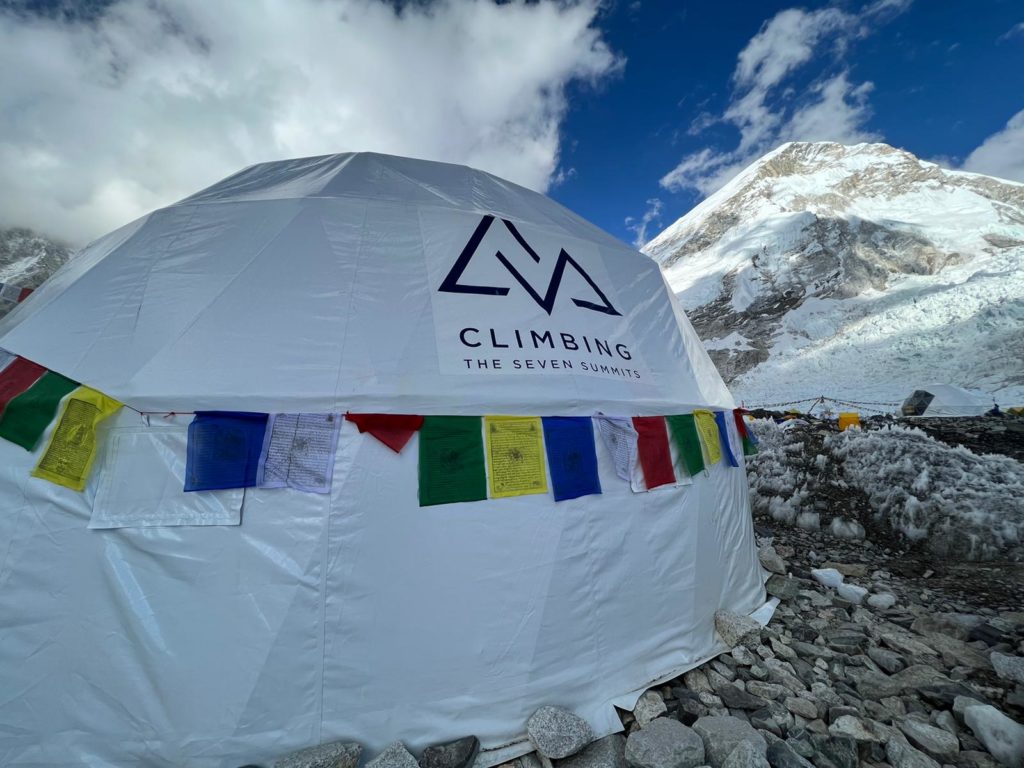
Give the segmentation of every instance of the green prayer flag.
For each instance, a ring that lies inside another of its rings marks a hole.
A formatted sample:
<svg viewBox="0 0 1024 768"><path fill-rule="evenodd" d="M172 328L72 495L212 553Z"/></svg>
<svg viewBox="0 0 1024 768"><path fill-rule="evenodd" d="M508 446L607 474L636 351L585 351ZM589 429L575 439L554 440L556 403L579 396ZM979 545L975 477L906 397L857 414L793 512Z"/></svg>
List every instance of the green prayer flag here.
<svg viewBox="0 0 1024 768"><path fill-rule="evenodd" d="M47 371L40 379L27 390L10 401L0 418L0 437L21 446L32 452L50 423L54 420L59 403L65 396L78 387L78 383L52 371Z"/></svg>
<svg viewBox="0 0 1024 768"><path fill-rule="evenodd" d="M758 454L758 449L755 443L747 436L743 436L742 440L743 446L743 452L745 456L752 456Z"/></svg>
<svg viewBox="0 0 1024 768"><path fill-rule="evenodd" d="M703 454L693 414L681 414L679 415L670 415L665 417L669 425L671 433L688 473L692 476L696 475L704 469Z"/></svg>
<svg viewBox="0 0 1024 768"><path fill-rule="evenodd" d="M419 504L425 506L457 502L485 500L487 496L485 462L481 416L426 416L419 434Z"/></svg>

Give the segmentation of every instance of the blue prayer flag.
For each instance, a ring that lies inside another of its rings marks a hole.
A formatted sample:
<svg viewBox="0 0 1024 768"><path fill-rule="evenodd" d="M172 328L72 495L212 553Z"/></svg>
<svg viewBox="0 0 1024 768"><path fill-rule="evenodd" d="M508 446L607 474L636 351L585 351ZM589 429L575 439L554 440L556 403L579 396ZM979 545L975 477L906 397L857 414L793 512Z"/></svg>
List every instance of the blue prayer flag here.
<svg viewBox="0 0 1024 768"><path fill-rule="evenodd" d="M588 417L543 417L542 420L548 465L555 501L561 501L602 492L598 472L592 419Z"/></svg>
<svg viewBox="0 0 1024 768"><path fill-rule="evenodd" d="M731 447L725 416L725 412L719 411L715 411L714 416L718 429L722 450L730 466L735 467L739 466Z"/></svg>
<svg viewBox="0 0 1024 768"><path fill-rule="evenodd" d="M188 436L185 491L195 491L253 487L257 485L257 472L269 415L262 413L205 411L197 412L188 429Z"/></svg>

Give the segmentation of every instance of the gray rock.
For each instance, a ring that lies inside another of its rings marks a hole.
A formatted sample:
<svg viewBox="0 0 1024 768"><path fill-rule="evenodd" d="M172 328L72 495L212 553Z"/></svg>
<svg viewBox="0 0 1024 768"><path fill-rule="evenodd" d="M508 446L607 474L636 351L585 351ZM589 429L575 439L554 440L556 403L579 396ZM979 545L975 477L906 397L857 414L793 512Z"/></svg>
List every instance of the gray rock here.
<svg viewBox="0 0 1024 768"><path fill-rule="evenodd" d="M853 739L848 737L817 735L811 736L811 742L814 749L814 755L811 759L817 768L857 768L858 762L857 747Z"/></svg>
<svg viewBox="0 0 1024 768"><path fill-rule="evenodd" d="M640 696L633 710L633 714L639 726L643 727L667 712L667 708L662 697L657 691L649 690Z"/></svg>
<svg viewBox="0 0 1024 768"><path fill-rule="evenodd" d="M794 723L794 717L785 707L776 702L772 701L764 708L749 714L750 724L761 731L766 731L781 737L785 736Z"/></svg>
<svg viewBox="0 0 1024 768"><path fill-rule="evenodd" d="M770 745L767 752L767 759L772 768L814 768L813 764L797 753L789 742L785 741L777 741Z"/></svg>
<svg viewBox="0 0 1024 768"><path fill-rule="evenodd" d="M757 645L760 640L761 625L749 617L725 611L717 611L714 617L716 630L728 647L739 645Z"/></svg>
<svg viewBox="0 0 1024 768"><path fill-rule="evenodd" d="M1003 768L998 762L991 757L988 753L979 751L963 751L958 755L957 764L960 768Z"/></svg>
<svg viewBox="0 0 1024 768"><path fill-rule="evenodd" d="M698 668L689 671L683 674L683 680L687 688L695 692L713 692L712 688L706 674L703 670Z"/></svg>
<svg viewBox="0 0 1024 768"><path fill-rule="evenodd" d="M750 724L732 716L720 716L716 717L702 717L694 724L693 729L703 741L707 762L714 768L722 768L726 759L741 741L748 741L763 754L767 752L767 743L762 735L755 730Z"/></svg>
<svg viewBox="0 0 1024 768"><path fill-rule="evenodd" d="M951 712L944 710L933 714L932 718L935 725L954 735L958 734L959 728L954 716Z"/></svg>
<svg viewBox="0 0 1024 768"><path fill-rule="evenodd" d="M801 588L801 584L798 580L778 575L773 575L767 581L765 587L768 595L779 598L780 600L787 601L795 599L798 595Z"/></svg>
<svg viewBox="0 0 1024 768"><path fill-rule="evenodd" d="M886 744L885 749L886 758L893 768L941 768L937 762L920 751L911 746L905 738L898 732L894 732Z"/></svg>
<svg viewBox="0 0 1024 768"><path fill-rule="evenodd" d="M275 761L274 768L354 768L358 765L362 750L362 746L353 742L337 741L303 749L289 754Z"/></svg>
<svg viewBox="0 0 1024 768"><path fill-rule="evenodd" d="M878 636L882 643L895 650L909 655L925 657L937 655L934 649L916 640L909 632L894 624L881 624L877 629Z"/></svg>
<svg viewBox="0 0 1024 768"><path fill-rule="evenodd" d="M750 666L757 662L757 658L753 652L743 646L735 646L729 655L741 666Z"/></svg>
<svg viewBox="0 0 1024 768"><path fill-rule="evenodd" d="M809 720L813 720L817 718L818 714L816 704L808 699L797 697L787 697L783 703L786 708L795 715L799 715Z"/></svg>
<svg viewBox="0 0 1024 768"><path fill-rule="evenodd" d="M747 692L733 684L727 684L716 689L716 692L722 700L725 705L731 709L752 710L762 709L769 701L756 695Z"/></svg>
<svg viewBox="0 0 1024 768"><path fill-rule="evenodd" d="M782 685L755 680L747 681L746 688L747 692L754 695L769 700L776 700L781 699L790 693L789 689Z"/></svg>
<svg viewBox="0 0 1024 768"><path fill-rule="evenodd" d="M778 554L773 547L769 545L759 549L758 554L760 563L765 569L774 574L785 575L787 571L785 562Z"/></svg>
<svg viewBox="0 0 1024 768"><path fill-rule="evenodd" d="M625 742L625 760L631 768L694 768L703 764L705 759L705 750L703 740L695 731L676 720L665 718L658 718L646 727L632 733Z"/></svg>
<svg viewBox="0 0 1024 768"><path fill-rule="evenodd" d="M837 630L826 632L824 636L825 641L829 648L835 651L852 655L856 654L864 650L867 646L869 641L867 636L860 631L839 629Z"/></svg>
<svg viewBox="0 0 1024 768"><path fill-rule="evenodd" d="M747 741L742 741L735 748L726 759L722 768L769 768L769 764L766 757L766 750L760 750Z"/></svg>
<svg viewBox="0 0 1024 768"><path fill-rule="evenodd" d="M912 718L903 718L896 723L897 727L904 733L911 744L939 760L956 754L959 750L959 742L956 736L940 728L933 726Z"/></svg>
<svg viewBox="0 0 1024 768"><path fill-rule="evenodd" d="M853 715L841 715L829 727L829 733L835 736L848 737L859 743L885 743L886 736L870 724Z"/></svg>
<svg viewBox="0 0 1024 768"><path fill-rule="evenodd" d="M573 712L559 707L549 706L542 706L527 720L527 732L531 741L538 752L550 759L558 759L567 757L575 753L595 739L588 723Z"/></svg>
<svg viewBox="0 0 1024 768"><path fill-rule="evenodd" d="M989 659L998 676L1004 679L1014 682L1024 684L1024 657L1014 656L998 652L993 652Z"/></svg>
<svg viewBox="0 0 1024 768"><path fill-rule="evenodd" d="M419 768L471 768L479 752L480 744L479 739L474 736L468 736L460 739L428 747L423 752L418 761Z"/></svg>
<svg viewBox="0 0 1024 768"><path fill-rule="evenodd" d="M896 673L904 669L905 665L901 656L893 651L874 646L868 648L867 653L868 657L873 661L885 672L891 675Z"/></svg>
<svg viewBox="0 0 1024 768"><path fill-rule="evenodd" d="M627 768L627 763L625 757L625 749L626 739L620 734L613 734L592 743L577 753L555 763L556 768Z"/></svg>
<svg viewBox="0 0 1024 768"><path fill-rule="evenodd" d="M404 746L401 742L395 742L389 746L374 758L366 764L365 768L418 768L418 764L415 758Z"/></svg>

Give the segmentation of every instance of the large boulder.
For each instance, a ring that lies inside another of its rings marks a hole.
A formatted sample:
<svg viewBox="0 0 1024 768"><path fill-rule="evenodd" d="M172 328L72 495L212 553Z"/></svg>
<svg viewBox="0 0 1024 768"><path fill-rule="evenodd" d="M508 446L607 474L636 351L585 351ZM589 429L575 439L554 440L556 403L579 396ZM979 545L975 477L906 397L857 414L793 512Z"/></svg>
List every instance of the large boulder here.
<svg viewBox="0 0 1024 768"><path fill-rule="evenodd" d="M658 718L643 728L633 732L626 741L625 750L625 759L630 768L694 768L703 764L705 759L704 743L701 738L695 731L676 720L667 718Z"/></svg>
<svg viewBox="0 0 1024 768"><path fill-rule="evenodd" d="M703 741L707 762L714 768L723 768L725 761L740 742L747 741L762 754L767 753L767 743L764 737L747 722L731 716L709 716L698 719L694 724L693 729Z"/></svg>
<svg viewBox="0 0 1024 768"><path fill-rule="evenodd" d="M567 757L577 752L594 740L594 735L588 723L573 712L559 707L549 706L542 706L527 720L527 733L536 750L548 759L558 759Z"/></svg>

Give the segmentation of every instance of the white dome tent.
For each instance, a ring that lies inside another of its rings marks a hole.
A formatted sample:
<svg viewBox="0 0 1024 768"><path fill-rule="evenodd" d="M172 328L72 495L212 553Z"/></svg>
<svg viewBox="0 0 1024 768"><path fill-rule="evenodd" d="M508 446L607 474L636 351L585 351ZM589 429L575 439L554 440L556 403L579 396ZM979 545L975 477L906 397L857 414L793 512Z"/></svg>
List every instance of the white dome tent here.
<svg viewBox="0 0 1024 768"><path fill-rule="evenodd" d="M982 392L965 389L954 385L933 383L917 387L902 405L902 412L906 415L932 417L959 417L984 415L993 408L994 403L991 397Z"/></svg>
<svg viewBox="0 0 1024 768"><path fill-rule="evenodd" d="M556 503L550 493L426 507L417 502L417 436L399 455L343 422L329 495L253 488L185 494L181 485L189 413L201 410L445 415L640 416L735 408L730 395L653 262L540 194L468 168L360 152L257 165L92 243L0 322L0 347L128 405L100 426L96 467L81 494L29 475L40 454L0 440L0 763L7 765L148 765L235 766L336 739L360 740L371 754L398 739L413 749L473 733L482 740L481 766L527 752L524 723L537 706L555 703L580 713L600 736L621 729L613 705L631 707L642 690L724 650L713 629L716 609L750 615L765 603L743 469L716 463L687 484L638 493L619 480L604 444L597 445L602 494Z"/></svg>

